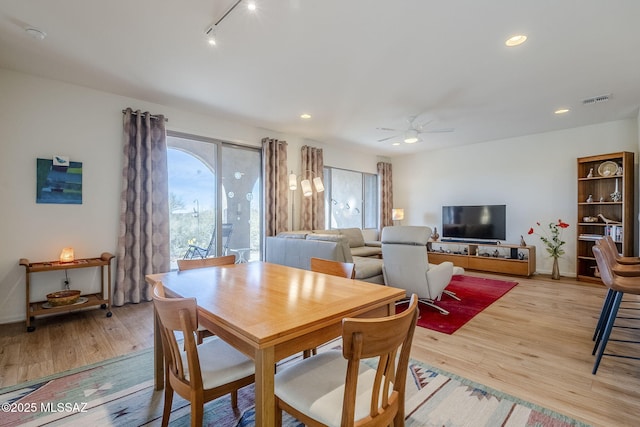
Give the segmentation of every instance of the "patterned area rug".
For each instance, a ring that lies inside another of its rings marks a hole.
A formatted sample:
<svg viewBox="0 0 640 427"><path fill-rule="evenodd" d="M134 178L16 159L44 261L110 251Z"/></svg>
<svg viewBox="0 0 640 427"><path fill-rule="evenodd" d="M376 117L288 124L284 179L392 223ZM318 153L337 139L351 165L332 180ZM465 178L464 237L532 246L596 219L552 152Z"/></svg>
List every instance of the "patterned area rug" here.
<svg viewBox="0 0 640 427"><path fill-rule="evenodd" d="M441 300L436 304L450 312L445 316L435 309L420 303L420 317L417 324L422 327L451 335L483 310L516 286L517 282L462 275L458 275L453 277L446 289L455 293L462 301L455 300L444 294ZM396 307L398 312L406 309L407 304Z"/></svg>
<svg viewBox="0 0 640 427"><path fill-rule="evenodd" d="M0 389L0 401L3 410L0 426L62 426L66 425L103 426L157 426L161 424L163 393L153 389L153 354L150 349L140 352L38 380ZM412 359L407 383L406 426L445 426L449 427L468 426L550 427L585 426L585 424L457 376L436 369ZM204 425L222 427L228 426L243 427L255 426L253 385L240 390L238 410L232 410L229 395L205 404ZM176 395L174 399L170 426L188 426L190 422L190 405ZM286 414L282 426L291 427L303 425ZM340 348L340 339L318 349ZM295 363L296 357L285 361L281 364Z"/></svg>

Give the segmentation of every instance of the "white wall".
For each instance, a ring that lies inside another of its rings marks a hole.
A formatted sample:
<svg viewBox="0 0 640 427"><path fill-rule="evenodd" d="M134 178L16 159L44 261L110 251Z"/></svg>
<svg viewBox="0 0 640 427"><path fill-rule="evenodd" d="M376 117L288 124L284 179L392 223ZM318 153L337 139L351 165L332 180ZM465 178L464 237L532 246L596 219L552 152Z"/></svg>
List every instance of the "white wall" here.
<svg viewBox="0 0 640 427"><path fill-rule="evenodd" d="M25 318L24 269L17 264L20 258L41 261L56 259L63 247L74 246L77 257L94 257L105 251L116 253L120 198L122 155L122 109L128 107L168 116L168 130L258 146L264 136L288 140L289 169L300 173L300 146L307 144L323 148L325 165L375 173L379 158L375 153L317 142L241 124L221 116L203 115L72 85L0 69L0 197L2 201L0 263L0 324ZM507 241L516 242L523 233L530 244L540 242L525 233L535 221L554 221L561 217L573 226L566 230L567 254L561 262L562 274L574 275L576 176L576 157L624 150L638 152L638 118L581 128L454 148L393 159L395 206L405 207L405 224L440 225L440 206L449 204L504 203L508 206ZM83 205L48 205L35 203L35 158L51 158L55 153L83 163ZM34 300L60 288L63 272L33 274ZM98 269L69 271L74 289L90 290L99 288ZM550 271L550 264L539 245L538 271Z"/></svg>
<svg viewBox="0 0 640 427"><path fill-rule="evenodd" d="M575 277L575 261L577 182L577 157L623 151L630 151L638 154L638 128L636 118L571 129L507 139L400 157L393 159L394 190L394 206L405 208L405 225L426 225L441 228L441 209L443 205L507 204L507 242L518 244L522 234L528 243L537 245L537 272L550 273L552 263L538 237L534 235L528 236L526 231L538 221L544 225L562 219L571 225L564 233L566 255L560 259L561 274Z"/></svg>
<svg viewBox="0 0 640 427"><path fill-rule="evenodd" d="M23 320L25 316L24 268L18 264L20 258L27 258L33 262L57 259L62 247L73 246L77 258L98 256L105 251L116 253L120 198L122 158L122 109L129 107L168 116L167 130L258 146L263 136L287 140L289 144L288 155L290 168L299 173L300 146L307 144L325 148L325 161L328 165L375 172L376 156L351 150L348 159L359 159L353 163L345 162L337 148L267 130L240 124L222 116L203 115L72 85L0 69L0 198L2 202L0 260L0 323ZM36 185L35 168L37 158L51 158L55 154L69 156L71 160L83 162L83 201L82 205L35 204ZM64 271L32 274L32 300L43 299L49 292L60 289ZM99 269L69 270L72 287L86 291L99 289Z"/></svg>

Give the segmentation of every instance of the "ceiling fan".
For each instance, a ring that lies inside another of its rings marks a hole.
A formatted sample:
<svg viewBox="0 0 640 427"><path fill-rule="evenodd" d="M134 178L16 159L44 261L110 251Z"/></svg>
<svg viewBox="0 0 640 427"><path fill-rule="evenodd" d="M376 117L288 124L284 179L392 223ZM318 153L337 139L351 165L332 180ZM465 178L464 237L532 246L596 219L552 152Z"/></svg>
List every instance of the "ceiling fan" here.
<svg viewBox="0 0 640 427"><path fill-rule="evenodd" d="M378 130L398 132L398 134L377 140L379 142L383 142L402 136L405 143L410 144L421 141L420 135L424 133L442 133L453 132L454 128L427 129L427 126L435 119L431 119L423 123L417 123L418 116L410 116L407 118L408 126L405 130L394 129L385 127L377 128Z"/></svg>

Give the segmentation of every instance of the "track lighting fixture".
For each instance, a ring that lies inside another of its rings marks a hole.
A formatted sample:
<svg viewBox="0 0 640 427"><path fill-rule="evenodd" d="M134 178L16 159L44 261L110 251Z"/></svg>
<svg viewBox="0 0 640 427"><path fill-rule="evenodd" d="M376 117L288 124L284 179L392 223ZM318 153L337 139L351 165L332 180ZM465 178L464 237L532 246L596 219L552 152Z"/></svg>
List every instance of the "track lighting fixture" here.
<svg viewBox="0 0 640 427"><path fill-rule="evenodd" d="M236 2L216 21L208 26L205 30L205 35L209 44L213 46L217 45L216 38L216 30L218 26L243 0L236 0ZM247 6L248 10L252 11L256 11L256 4L255 0L247 0Z"/></svg>

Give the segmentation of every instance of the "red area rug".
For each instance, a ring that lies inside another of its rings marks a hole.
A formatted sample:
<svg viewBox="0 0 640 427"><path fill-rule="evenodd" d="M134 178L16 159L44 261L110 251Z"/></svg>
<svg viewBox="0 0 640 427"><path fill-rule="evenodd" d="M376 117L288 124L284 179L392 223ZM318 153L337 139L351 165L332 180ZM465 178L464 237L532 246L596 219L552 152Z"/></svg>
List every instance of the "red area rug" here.
<svg viewBox="0 0 640 427"><path fill-rule="evenodd" d="M423 304L419 304L420 314L417 325L429 329L448 334L452 334L483 310L516 286L517 282L461 275L453 276L453 277L446 289L455 293L462 300L458 302L445 294L437 304L441 307L449 311L449 315L443 315L435 309ZM406 303L397 307L398 313L406 308Z"/></svg>

